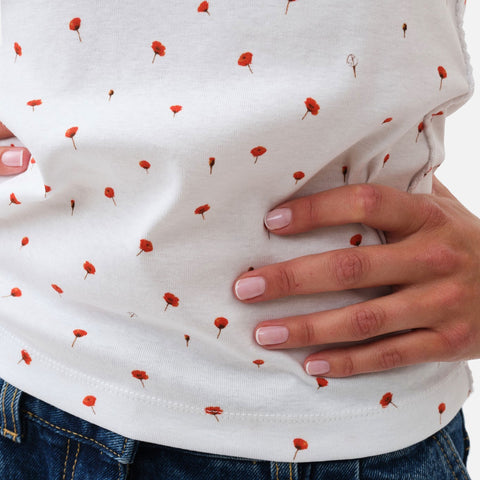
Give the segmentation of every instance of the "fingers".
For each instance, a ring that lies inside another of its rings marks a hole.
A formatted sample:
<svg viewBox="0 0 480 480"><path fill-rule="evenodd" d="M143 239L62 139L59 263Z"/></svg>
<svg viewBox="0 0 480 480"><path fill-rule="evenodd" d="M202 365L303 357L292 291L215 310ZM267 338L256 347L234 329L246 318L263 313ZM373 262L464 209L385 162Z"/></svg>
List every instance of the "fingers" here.
<svg viewBox="0 0 480 480"><path fill-rule="evenodd" d="M16 175L23 172L28 168L31 157L29 150L23 147L0 147L0 176Z"/></svg>
<svg viewBox="0 0 480 480"><path fill-rule="evenodd" d="M332 344L358 342L371 339L375 337L412 329L430 328L442 322L449 313L446 309L440 313L433 307L441 302L441 293L433 294L427 299L423 289L405 289L395 293L372 300L337 309L298 316L260 322L256 327L254 333L257 343L268 349L283 349L296 348L313 345L320 345L327 346Z"/></svg>
<svg viewBox="0 0 480 480"><path fill-rule="evenodd" d="M266 214L264 220L266 227L274 233L279 235L300 233L321 227L354 223L362 223L371 227L388 232L402 232L405 236L417 231L424 223L429 210L428 196L424 195L407 193L384 185L364 184L359 184L340 187L304 197L285 202Z"/></svg>
<svg viewBox="0 0 480 480"><path fill-rule="evenodd" d="M440 335L433 331L420 329L386 338L370 343L360 345L346 349L337 349L321 352L307 357L304 363L305 371L311 375L324 375L330 377L346 377L363 373L382 371L415 364L440 360L438 354L441 350L444 343Z"/></svg>
<svg viewBox="0 0 480 480"><path fill-rule="evenodd" d="M0 122L0 139L5 139L7 138L14 137L14 135L4 124Z"/></svg>

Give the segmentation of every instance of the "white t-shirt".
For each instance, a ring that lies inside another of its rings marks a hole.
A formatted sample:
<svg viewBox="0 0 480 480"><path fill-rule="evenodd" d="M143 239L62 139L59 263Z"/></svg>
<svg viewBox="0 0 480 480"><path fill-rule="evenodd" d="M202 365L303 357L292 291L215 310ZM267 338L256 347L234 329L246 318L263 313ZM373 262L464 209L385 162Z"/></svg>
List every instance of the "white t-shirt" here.
<svg viewBox="0 0 480 480"><path fill-rule="evenodd" d="M0 119L17 137L12 143L26 146L34 157L26 173L0 179L0 199L0 308L0 376L26 392L86 420L135 439L204 452L268 460L302 462L356 458L395 450L423 440L453 419L473 387L466 362L424 364L347 378L319 380L303 371L304 357L327 346L269 351L256 344L252 333L257 322L337 308L388 293L388 287L294 296L246 305L233 296L233 280L248 269L334 249L355 248L349 240L360 233L362 246L385 242L382 233L360 224L320 229L292 236L269 235L262 222L265 213L283 201L346 184L376 182L412 192L431 192L432 172L442 161L445 118L465 103L473 94L473 79L462 28L464 1L412 0L355 3L308 0L124 2L3 0L0 58Z"/></svg>

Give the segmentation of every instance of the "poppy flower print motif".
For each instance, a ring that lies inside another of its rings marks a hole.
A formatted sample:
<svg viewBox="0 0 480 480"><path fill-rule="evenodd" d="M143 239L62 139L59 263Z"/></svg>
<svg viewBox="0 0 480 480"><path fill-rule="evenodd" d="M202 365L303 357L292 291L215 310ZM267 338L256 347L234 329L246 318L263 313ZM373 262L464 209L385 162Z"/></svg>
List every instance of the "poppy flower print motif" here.
<svg viewBox="0 0 480 480"><path fill-rule="evenodd" d="M209 5L207 1L202 1L198 7L197 10L199 12L204 12L208 14L210 17L210 14L208 10L209 6Z"/></svg>
<svg viewBox="0 0 480 480"><path fill-rule="evenodd" d="M178 105L174 105L170 107L170 108L173 113L173 118L175 118L176 113L180 112L182 110L182 106Z"/></svg>
<svg viewBox="0 0 480 480"><path fill-rule="evenodd" d="M447 77L447 73L444 67L442 66L438 66L438 73L440 77L440 85L439 90L443 89L442 88L442 84L444 79Z"/></svg>
<svg viewBox="0 0 480 480"><path fill-rule="evenodd" d="M77 339L87 335L87 333L85 330L81 329L76 329L72 331L75 337L71 346L73 348Z"/></svg>
<svg viewBox="0 0 480 480"><path fill-rule="evenodd" d="M18 56L22 56L22 47L16 42L14 42L14 46L15 56L14 62L15 64Z"/></svg>
<svg viewBox="0 0 480 480"><path fill-rule="evenodd" d="M319 111L320 107L316 101L313 98L309 97L304 102L306 106L307 110L303 116L302 119L303 120L309 112L313 115L317 115Z"/></svg>
<svg viewBox="0 0 480 480"><path fill-rule="evenodd" d="M137 256L141 254L143 252L150 252L154 249L153 248L152 242L146 239L141 239L140 242L140 251L135 255Z"/></svg>
<svg viewBox="0 0 480 480"><path fill-rule="evenodd" d="M288 14L288 10L290 3L296 1L294 0L287 0L286 11L285 9L285 14Z"/></svg>
<svg viewBox="0 0 480 480"><path fill-rule="evenodd" d="M229 323L227 319L223 317L217 317L214 322L214 324L219 330L217 337L217 339L218 339L221 333L221 332L228 324Z"/></svg>
<svg viewBox="0 0 480 480"><path fill-rule="evenodd" d="M318 387L317 388L318 391L319 389L327 386L328 385L328 381L326 378L322 377L317 377L316 379Z"/></svg>
<svg viewBox="0 0 480 480"><path fill-rule="evenodd" d="M108 93L108 100L110 101L112 96L114 95L114 90L112 89L110 89Z"/></svg>
<svg viewBox="0 0 480 480"><path fill-rule="evenodd" d="M74 140L74 136L75 136L78 130L78 128L79 127L75 126L70 128L65 132L65 136L72 139L73 145L76 151L77 148Z"/></svg>
<svg viewBox="0 0 480 480"><path fill-rule="evenodd" d="M51 187L47 185L44 185L45 191L45 199L47 194L48 193L51 191Z"/></svg>
<svg viewBox="0 0 480 480"><path fill-rule="evenodd" d="M211 207L207 204L203 205L202 205L196 208L194 212L195 214L199 214L202 216L203 220L205 220L204 213L208 211L210 208Z"/></svg>
<svg viewBox="0 0 480 480"><path fill-rule="evenodd" d="M15 204L21 204L21 203L16 197L14 193L11 193L10 196L10 204L8 205Z"/></svg>
<svg viewBox="0 0 480 480"><path fill-rule="evenodd" d="M166 311L168 306L170 305L173 307L178 307L179 303L179 298L174 295L173 293L168 292L166 293L165 293L163 297L166 302L166 305L164 311Z"/></svg>
<svg viewBox="0 0 480 480"><path fill-rule="evenodd" d="M75 206L75 200L73 199L71 199L70 204L71 212L71 216L73 216L73 214Z"/></svg>
<svg viewBox="0 0 480 480"><path fill-rule="evenodd" d="M254 164L256 164L259 157L265 154L267 150L265 147L261 146L257 146L257 147L252 148L250 152L255 158Z"/></svg>
<svg viewBox="0 0 480 480"><path fill-rule="evenodd" d="M96 401L96 397L92 395L86 395L82 401L83 404L88 407L91 407L94 414L96 414L96 413L93 407L95 406Z"/></svg>
<svg viewBox="0 0 480 480"><path fill-rule="evenodd" d="M352 236L350 240L350 244L353 246L359 246L361 243L363 238L361 234L357 234L353 236Z"/></svg>
<svg viewBox="0 0 480 480"><path fill-rule="evenodd" d="M403 37L406 38L407 24L405 23L403 23L402 27L403 33Z"/></svg>
<svg viewBox="0 0 480 480"><path fill-rule="evenodd" d="M446 408L446 404L442 402L438 406L438 410L440 418L440 424L441 426L441 422L442 414L445 412Z"/></svg>
<svg viewBox="0 0 480 480"><path fill-rule="evenodd" d="M153 64L157 55L161 56L165 56L166 48L161 42L157 41L153 41L151 47L152 48L154 52L154 56L152 60L152 64Z"/></svg>
<svg viewBox="0 0 480 480"><path fill-rule="evenodd" d="M238 60L238 65L243 66L247 66L252 74L253 74L253 72L250 65L251 65L253 56L254 55L250 52L246 52L241 54Z"/></svg>
<svg viewBox="0 0 480 480"><path fill-rule="evenodd" d="M133 377L139 380L140 380L141 383L143 388L145 388L145 383L144 385L143 381L148 379L149 377L147 373L145 371L141 370L133 370L131 373Z"/></svg>
<svg viewBox="0 0 480 480"><path fill-rule="evenodd" d="M420 133L422 133L424 129L424 124L422 120L418 125L417 128L417 133L418 131L416 138L416 142L417 144L418 140Z"/></svg>
<svg viewBox="0 0 480 480"><path fill-rule="evenodd" d="M23 237L21 241L21 245L20 248L24 247L24 246L28 245L29 241L29 238L27 237Z"/></svg>
<svg viewBox="0 0 480 480"><path fill-rule="evenodd" d="M35 106L41 105L42 104L42 100L41 99L37 99L35 100L31 100L27 102L27 105L32 107L32 111L35 111Z"/></svg>
<svg viewBox="0 0 480 480"><path fill-rule="evenodd" d="M63 291L59 286L55 284L51 284L52 288L60 295L64 292Z"/></svg>
<svg viewBox="0 0 480 480"><path fill-rule="evenodd" d="M210 407L205 407L205 413L210 414L208 415L213 415L217 421L218 423L219 421L217 415L219 415L223 413L223 410L218 406L208 406Z"/></svg>
<svg viewBox="0 0 480 480"><path fill-rule="evenodd" d="M19 288L15 287L11 289L11 293L9 295L3 296L2 297L2 298L13 297L19 297L22 295L22 291Z"/></svg>
<svg viewBox="0 0 480 480"><path fill-rule="evenodd" d="M210 176L212 173L213 167L215 164L215 157L210 157L209 160L208 165L209 163L210 172Z"/></svg>
<svg viewBox="0 0 480 480"><path fill-rule="evenodd" d="M346 183L346 179L348 172L348 167L346 166L342 166L342 172L344 183Z"/></svg>
<svg viewBox="0 0 480 480"><path fill-rule="evenodd" d="M115 206L116 206L116 204L114 196L114 189L110 187L106 187L104 191L105 196L112 199Z"/></svg>
<svg viewBox="0 0 480 480"><path fill-rule="evenodd" d="M394 119L392 117L388 117L384 119L382 123L382 124L389 123Z"/></svg>
<svg viewBox="0 0 480 480"><path fill-rule="evenodd" d="M305 176L304 172L300 171L296 171L298 172L294 172L293 177L295 180L295 185L297 184L299 180L303 179Z"/></svg>
<svg viewBox="0 0 480 480"><path fill-rule="evenodd" d="M184 334L184 338L186 342L186 346L188 347L190 340L190 336L188 334Z"/></svg>
<svg viewBox="0 0 480 480"><path fill-rule="evenodd" d="M79 39L80 43L82 41L79 30L81 25L81 19L77 17L75 17L69 22L69 26L70 30L75 31L77 32Z"/></svg>
<svg viewBox="0 0 480 480"><path fill-rule="evenodd" d="M390 154L386 154L383 160L382 168L384 167L387 162L390 158Z"/></svg>
<svg viewBox="0 0 480 480"><path fill-rule="evenodd" d="M353 70L354 77L356 78L356 68L358 64L358 61L354 54L349 54L347 57L346 62Z"/></svg>
<svg viewBox="0 0 480 480"><path fill-rule="evenodd" d="M86 273L84 279L86 279L88 274L90 274L92 275L96 273L96 269L95 269L94 265L87 261L85 261L83 265L83 267L86 271Z"/></svg>
<svg viewBox="0 0 480 480"><path fill-rule="evenodd" d="M392 402L393 396L394 395L390 392L388 392L384 394L379 402L383 409L384 408L388 407L390 404L392 405L396 408L398 408L396 404Z"/></svg>
<svg viewBox="0 0 480 480"><path fill-rule="evenodd" d="M264 360L260 359L257 359L252 362L253 363L259 368L260 368L260 366L264 364Z"/></svg>
<svg viewBox="0 0 480 480"><path fill-rule="evenodd" d="M304 450L308 448L308 442L305 440L301 438L295 438L293 441L294 446L296 450L294 455L293 460L295 460L298 452L301 450Z"/></svg>
<svg viewBox="0 0 480 480"><path fill-rule="evenodd" d="M151 166L151 165L148 161L144 160L142 160L139 162L139 166L143 168L146 172L148 175L148 171Z"/></svg>
<svg viewBox="0 0 480 480"><path fill-rule="evenodd" d="M26 365L30 365L32 359L30 355L25 349L21 350L21 359L16 363L18 364L23 361Z"/></svg>

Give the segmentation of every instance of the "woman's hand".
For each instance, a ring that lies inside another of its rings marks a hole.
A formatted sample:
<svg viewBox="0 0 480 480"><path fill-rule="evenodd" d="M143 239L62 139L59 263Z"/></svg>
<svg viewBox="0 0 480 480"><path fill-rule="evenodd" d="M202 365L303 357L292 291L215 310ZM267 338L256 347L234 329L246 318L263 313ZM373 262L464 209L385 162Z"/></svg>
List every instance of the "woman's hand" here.
<svg viewBox="0 0 480 480"><path fill-rule="evenodd" d="M30 152L25 147L14 147L0 146L0 176L16 175L27 170L31 156ZM14 137L14 135L4 124L0 122L0 139L4 139Z"/></svg>
<svg viewBox="0 0 480 480"><path fill-rule="evenodd" d="M273 219L267 226L271 232L280 235L290 235L326 226L359 223L384 231L387 239L387 245L363 246L306 256L256 269L238 277L234 285L235 296L247 304L292 295L389 285L393 286L393 293L372 300L333 310L260 322L255 329L255 340L268 349L282 349L366 340L384 334L407 331L343 348L327 349L307 357L303 363L308 374L342 377L394 368L424 362L465 360L480 357L480 220L466 209L435 177L432 195L407 193L385 186L369 184L344 186L284 203L271 212ZM280 229L281 217L276 214L278 209L288 218L290 212L290 223Z"/></svg>

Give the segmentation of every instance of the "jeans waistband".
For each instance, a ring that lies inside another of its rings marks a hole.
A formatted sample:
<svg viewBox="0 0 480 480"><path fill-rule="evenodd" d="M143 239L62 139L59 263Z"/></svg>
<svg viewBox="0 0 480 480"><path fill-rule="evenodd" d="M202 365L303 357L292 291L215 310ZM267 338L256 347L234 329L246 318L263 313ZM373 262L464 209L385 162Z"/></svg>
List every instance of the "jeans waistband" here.
<svg viewBox="0 0 480 480"><path fill-rule="evenodd" d="M25 418L35 422L59 434L96 448L116 461L123 464L132 463L139 443L138 441L121 435L70 414L24 392L13 385L0 378L0 404L1 412L0 435L17 443L21 443L25 435L23 422Z"/></svg>

